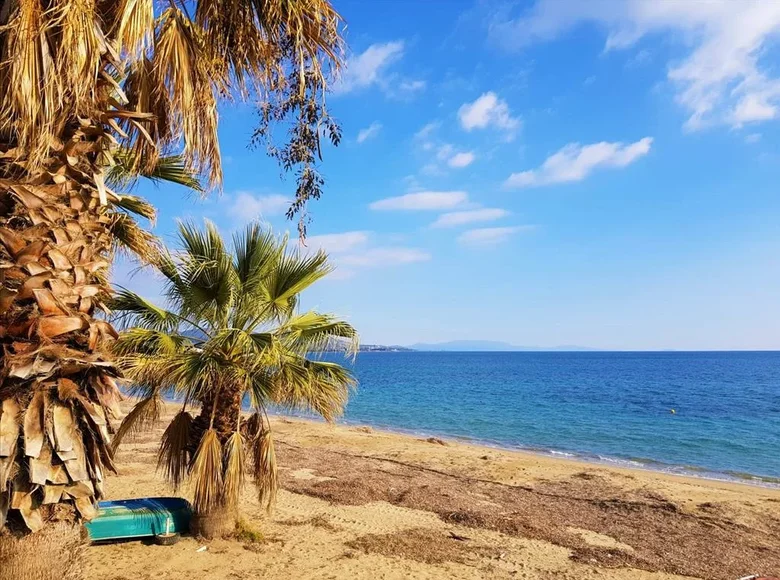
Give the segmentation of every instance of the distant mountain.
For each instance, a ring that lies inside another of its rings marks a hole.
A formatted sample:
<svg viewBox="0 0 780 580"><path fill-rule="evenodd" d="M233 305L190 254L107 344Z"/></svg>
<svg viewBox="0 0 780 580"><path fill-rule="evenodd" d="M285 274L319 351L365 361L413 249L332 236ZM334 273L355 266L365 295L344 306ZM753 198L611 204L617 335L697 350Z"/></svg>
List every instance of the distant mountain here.
<svg viewBox="0 0 780 580"><path fill-rule="evenodd" d="M410 349L418 351L459 351L463 352L470 351L517 351L536 352L559 351L597 351L598 349L573 345L564 345L552 347L521 346L513 345L509 343L497 341L475 340L458 340L449 342L435 343L419 343L408 346Z"/></svg>

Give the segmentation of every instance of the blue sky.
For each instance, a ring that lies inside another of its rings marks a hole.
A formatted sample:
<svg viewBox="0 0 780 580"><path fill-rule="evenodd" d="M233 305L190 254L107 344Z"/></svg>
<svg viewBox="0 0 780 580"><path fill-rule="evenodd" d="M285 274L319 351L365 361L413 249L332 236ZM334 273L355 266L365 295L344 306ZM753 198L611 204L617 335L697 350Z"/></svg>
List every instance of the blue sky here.
<svg viewBox="0 0 780 580"><path fill-rule="evenodd" d="M390 344L488 338L526 345L572 344L611 349L780 349L780 165L778 119L780 115L779 2L538 0L525 2L389 1L366 2L343 0L335 4L348 23L349 65L328 100L331 111L343 126L344 142L337 148L327 147L321 170L327 180L325 197L310 206L309 246L327 248L338 270L305 296L305 306L342 314L360 330L364 342ZM223 106L220 133L225 168L224 193L199 202L180 188L141 184L138 190L161 209L155 231L170 242L177 218L212 219L225 233L260 218L281 232L296 229L283 215L295 186L263 152L247 148L256 119L251 105ZM115 282L158 297L156 279L145 273L130 276L130 264L116 266Z"/></svg>

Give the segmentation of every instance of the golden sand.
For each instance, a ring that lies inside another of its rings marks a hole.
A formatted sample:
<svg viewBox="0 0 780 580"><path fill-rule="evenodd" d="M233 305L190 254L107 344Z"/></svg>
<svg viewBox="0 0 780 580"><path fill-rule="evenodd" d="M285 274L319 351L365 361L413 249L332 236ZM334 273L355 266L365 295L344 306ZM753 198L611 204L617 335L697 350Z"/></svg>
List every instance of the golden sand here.
<svg viewBox="0 0 780 580"><path fill-rule="evenodd" d="M645 580L695 579L732 580L754 573L780 576L780 490L611 467L447 441L423 439L371 429L293 419L273 419L283 486L273 515L264 515L249 487L244 494L244 513L249 526L262 531L263 541L219 540L206 543L187 537L171 548L135 542L90 546L88 553L88 577L103 580L165 580L269 578L300 579L450 579L483 578ZM111 499L172 494L154 470L160 429L125 444L119 458L120 475L109 480L107 490Z"/></svg>

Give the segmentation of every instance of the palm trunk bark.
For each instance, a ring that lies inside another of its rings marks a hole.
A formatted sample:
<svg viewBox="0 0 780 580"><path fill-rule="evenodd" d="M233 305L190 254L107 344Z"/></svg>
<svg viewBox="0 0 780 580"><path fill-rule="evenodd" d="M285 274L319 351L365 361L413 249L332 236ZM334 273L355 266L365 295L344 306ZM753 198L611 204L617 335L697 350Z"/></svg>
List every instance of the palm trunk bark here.
<svg viewBox="0 0 780 580"><path fill-rule="evenodd" d="M241 409L242 393L240 389L230 388L222 388L215 393L204 397L201 401L201 412L193 421L190 444L190 456L194 455L204 433L211 425L216 430L220 443L224 447L228 439L237 429ZM220 504L204 512L196 512L191 523L193 533L208 539L228 537L235 532L240 515L236 507L231 506L224 496ZM225 467L223 461L223 481Z"/></svg>
<svg viewBox="0 0 780 580"><path fill-rule="evenodd" d="M39 530L55 515L67 523L94 517L96 500L101 497L105 470L114 470L109 440L109 417L119 417L118 403L121 397L114 379L119 375L108 354L108 344L117 335L109 323L94 316L110 293L107 277L112 240L104 193L93 172L98 137L90 137L89 128L80 127L53 153L47 172L28 174L23 161L0 145L0 369L0 533L5 533L2 542L11 542L10 535Z"/></svg>
<svg viewBox="0 0 780 580"><path fill-rule="evenodd" d="M85 545L82 536L84 531L80 526L67 522L57 522L49 525L36 534L19 534L7 533L0 535L0 580L76 580L82 577L82 556Z"/></svg>

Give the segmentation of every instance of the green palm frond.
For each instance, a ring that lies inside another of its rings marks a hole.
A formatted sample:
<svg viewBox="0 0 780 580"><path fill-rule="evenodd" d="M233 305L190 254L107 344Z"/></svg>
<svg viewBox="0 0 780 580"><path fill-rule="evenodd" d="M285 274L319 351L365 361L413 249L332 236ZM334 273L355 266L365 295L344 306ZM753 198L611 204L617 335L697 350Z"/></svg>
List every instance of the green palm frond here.
<svg viewBox="0 0 780 580"><path fill-rule="evenodd" d="M317 413L328 421L332 421L341 414L346 403L351 389L356 385L356 379L347 369L335 363L309 360L301 357L291 358L285 362L276 378L273 395L273 402L284 407L292 409L300 409Z"/></svg>
<svg viewBox="0 0 780 580"><path fill-rule="evenodd" d="M307 354L333 350L344 351L348 354L354 354L359 346L357 330L349 324L330 315L311 311L296 315L284 323L279 330L280 339L293 351L303 356Z"/></svg>
<svg viewBox="0 0 780 580"><path fill-rule="evenodd" d="M235 255L234 266L240 286L242 298L246 300L255 300L261 302L269 301L264 282L277 263L286 246L276 238L270 229L264 231L260 224L253 223L243 231L233 235L233 246Z"/></svg>
<svg viewBox="0 0 780 580"><path fill-rule="evenodd" d="M156 219L156 208L146 200L138 196L126 194L122 194L114 204L114 205L122 210L146 218L153 224Z"/></svg>
<svg viewBox="0 0 780 580"><path fill-rule="evenodd" d="M136 326L144 329L172 332L179 327L180 319L177 315L155 305L134 292L121 287L108 305L116 314L116 321L122 326Z"/></svg>
<svg viewBox="0 0 780 580"><path fill-rule="evenodd" d="M282 320L291 315L298 303L298 298L301 293L331 272L334 268L327 262L327 254L321 250L313 254L304 254L296 250L285 253L271 274L267 283L267 288L271 311L276 320Z"/></svg>
<svg viewBox="0 0 780 580"><path fill-rule="evenodd" d="M146 263L154 262L159 252L159 242L157 238L138 224L132 216L123 212L114 212L110 217L108 228L113 238L114 244L116 249L127 251Z"/></svg>
<svg viewBox="0 0 780 580"><path fill-rule="evenodd" d="M138 355L150 357L175 357L186 350L192 341L189 337L151 328L133 327L123 332L113 346L113 352L119 356L128 355Z"/></svg>
<svg viewBox="0 0 780 580"><path fill-rule="evenodd" d="M198 174L190 168L182 155L176 155L158 156L150 163L140 160L135 152L127 149L119 149L113 153L115 164L108 168L106 181L113 188L123 190L129 190L134 187L139 178L148 179L157 184L164 182L181 185L202 195L205 191Z"/></svg>

